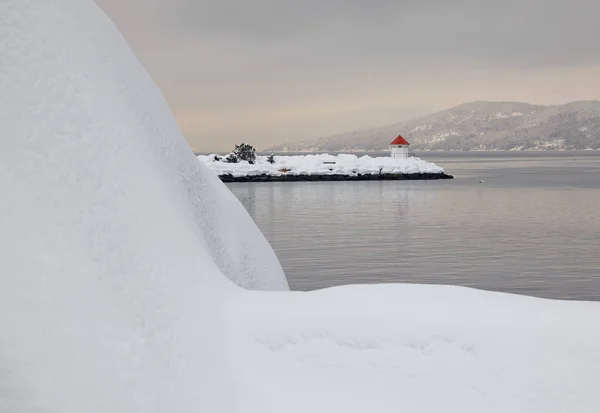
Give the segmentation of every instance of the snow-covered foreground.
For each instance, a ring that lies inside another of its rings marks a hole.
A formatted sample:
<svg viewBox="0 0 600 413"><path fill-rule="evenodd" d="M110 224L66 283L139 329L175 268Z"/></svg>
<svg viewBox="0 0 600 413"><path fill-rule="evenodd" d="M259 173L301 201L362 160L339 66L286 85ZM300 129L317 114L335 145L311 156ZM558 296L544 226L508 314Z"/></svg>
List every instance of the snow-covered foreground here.
<svg viewBox="0 0 600 413"><path fill-rule="evenodd" d="M215 161L215 154L212 155L199 155L198 159L205 164L218 175L231 175L235 177L261 175L280 176L285 173L291 175L366 175L389 174L443 173L443 169L433 163L416 158L396 159L389 157L371 157L367 155L359 157L352 154L331 155L327 154L284 156L275 156L273 164L269 163L266 156L258 156L254 165L244 161L237 163L228 163L223 160Z"/></svg>
<svg viewBox="0 0 600 413"><path fill-rule="evenodd" d="M344 287L309 293L289 293L282 270L272 250L241 205L216 176L191 153L161 95L111 23L91 0L11 0L0 2L0 194L0 412L80 413L233 412L474 412L598 412L600 403L596 382L600 372L600 304L551 301L448 287L393 285Z"/></svg>
<svg viewBox="0 0 600 413"><path fill-rule="evenodd" d="M245 406L256 412L454 412L458 413L499 412L523 413L536 412L599 412L598 378L600 373L600 333L597 320L600 315L599 303L561 302L488 292L458 287L407 285L375 285L338 287L310 293L238 293L229 315L232 333L229 343L231 361L238 367L239 411Z"/></svg>

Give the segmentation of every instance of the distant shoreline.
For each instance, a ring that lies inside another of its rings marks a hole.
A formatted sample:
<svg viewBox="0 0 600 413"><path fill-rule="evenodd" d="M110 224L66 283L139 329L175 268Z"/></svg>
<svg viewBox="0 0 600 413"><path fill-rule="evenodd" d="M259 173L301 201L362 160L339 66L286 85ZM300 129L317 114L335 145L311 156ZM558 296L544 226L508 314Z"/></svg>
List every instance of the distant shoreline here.
<svg viewBox="0 0 600 413"><path fill-rule="evenodd" d="M415 149L416 157L428 155L457 155L466 154L473 155L477 154L488 155L511 155L520 156L530 154L542 155L540 154L573 156L574 155L591 156L600 156L600 149L582 150L491 150L425 150L421 150ZM384 150L374 151L364 150L366 151L325 151L303 152L285 152L257 151L257 155L267 156L272 154L281 156L296 155L314 155L327 153L333 155L341 154L370 155L374 154L379 155L389 154L389 151ZM192 151L196 156L203 155L212 155L220 152Z"/></svg>

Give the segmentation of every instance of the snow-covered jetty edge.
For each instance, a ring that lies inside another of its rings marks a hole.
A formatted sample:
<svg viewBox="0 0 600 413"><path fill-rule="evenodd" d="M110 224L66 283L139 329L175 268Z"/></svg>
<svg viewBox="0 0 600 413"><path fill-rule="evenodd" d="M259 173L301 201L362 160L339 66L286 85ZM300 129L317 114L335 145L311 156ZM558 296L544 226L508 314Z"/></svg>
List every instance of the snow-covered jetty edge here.
<svg viewBox="0 0 600 413"><path fill-rule="evenodd" d="M327 154L288 156L275 156L271 159L265 156L258 156L253 164L243 161L236 163L228 163L220 155L198 155L199 160L208 166L224 182L283 182L314 181L362 181L385 180L426 180L453 179L452 175L446 174L442 168L432 163L416 158L394 159L390 157L371 157L367 155L360 157L351 154L331 155Z"/></svg>

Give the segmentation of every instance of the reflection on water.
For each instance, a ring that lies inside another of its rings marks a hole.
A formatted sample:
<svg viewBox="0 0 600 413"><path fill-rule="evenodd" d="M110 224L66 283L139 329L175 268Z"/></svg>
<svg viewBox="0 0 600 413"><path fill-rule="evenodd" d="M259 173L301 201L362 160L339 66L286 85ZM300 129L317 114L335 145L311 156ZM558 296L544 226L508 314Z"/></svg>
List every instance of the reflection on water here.
<svg viewBox="0 0 600 413"><path fill-rule="evenodd" d="M432 153L430 158L456 177L453 181L320 182L229 184L230 189L237 195L275 249L293 289L307 290L344 284L394 282L438 283L459 285L547 297L571 299L600 299L600 219L597 212L600 205L600 156L575 157L535 155L529 158L496 155L489 163L485 158L468 156L439 157Z"/></svg>

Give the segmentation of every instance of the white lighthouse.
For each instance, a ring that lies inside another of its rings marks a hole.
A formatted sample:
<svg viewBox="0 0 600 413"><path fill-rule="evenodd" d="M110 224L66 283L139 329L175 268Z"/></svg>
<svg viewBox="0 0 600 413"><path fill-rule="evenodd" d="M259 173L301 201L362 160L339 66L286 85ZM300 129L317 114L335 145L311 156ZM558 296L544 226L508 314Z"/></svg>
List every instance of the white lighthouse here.
<svg viewBox="0 0 600 413"><path fill-rule="evenodd" d="M401 135L397 135L399 136L390 143L391 157L396 159L407 158L409 157L409 142L404 139Z"/></svg>

